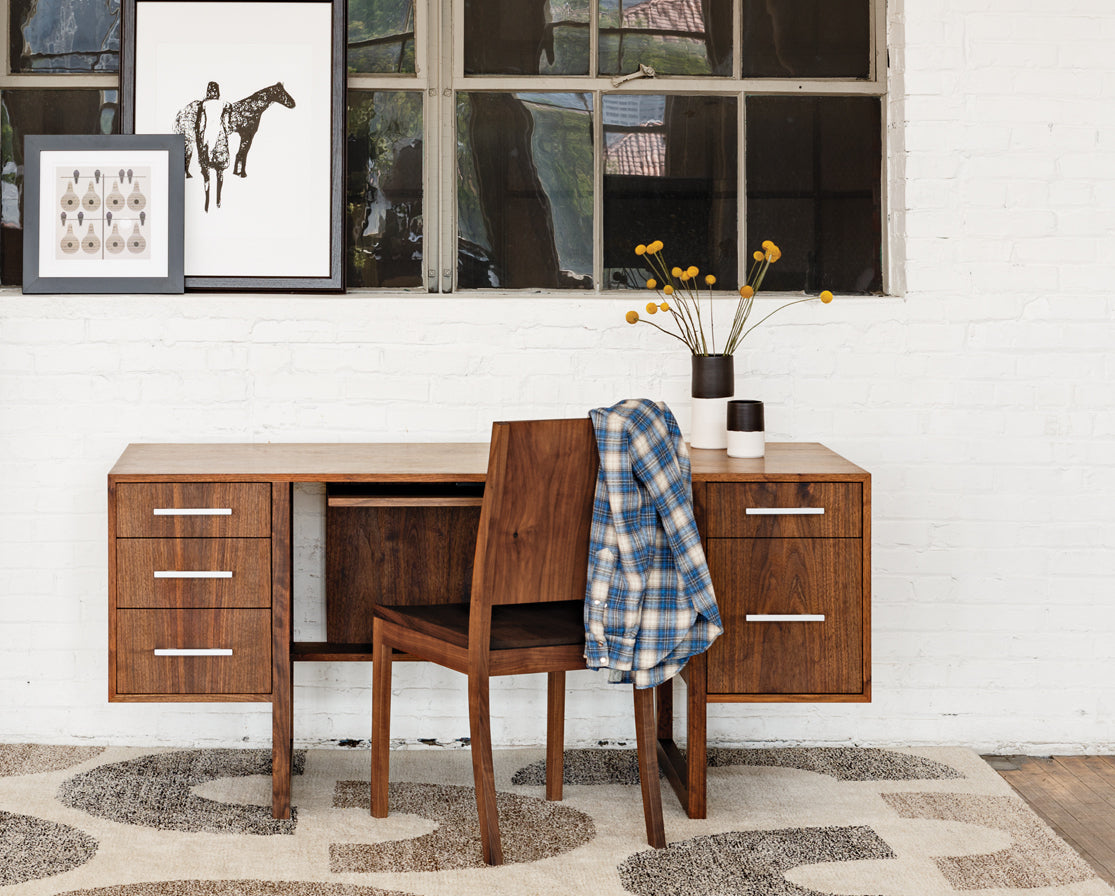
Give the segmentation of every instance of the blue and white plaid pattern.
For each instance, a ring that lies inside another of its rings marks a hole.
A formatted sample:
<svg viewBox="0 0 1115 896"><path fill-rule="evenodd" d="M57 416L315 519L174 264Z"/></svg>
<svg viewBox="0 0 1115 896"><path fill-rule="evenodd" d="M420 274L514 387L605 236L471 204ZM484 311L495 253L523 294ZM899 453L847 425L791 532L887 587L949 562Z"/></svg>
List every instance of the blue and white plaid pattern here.
<svg viewBox="0 0 1115 896"><path fill-rule="evenodd" d="M609 668L611 681L632 683L641 688L656 686L679 672L690 657L706 650L723 630L705 557L693 515L690 460L677 423L667 404L634 399L590 411L600 458L593 513L585 606L586 662L589 668Z"/></svg>

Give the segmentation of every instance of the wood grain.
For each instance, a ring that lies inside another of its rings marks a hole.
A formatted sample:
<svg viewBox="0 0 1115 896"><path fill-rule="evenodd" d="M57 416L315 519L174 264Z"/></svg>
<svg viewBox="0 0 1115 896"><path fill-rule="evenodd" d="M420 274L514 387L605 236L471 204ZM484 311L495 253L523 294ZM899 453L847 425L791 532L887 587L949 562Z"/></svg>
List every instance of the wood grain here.
<svg viewBox="0 0 1115 896"><path fill-rule="evenodd" d="M267 610L173 610L123 609L118 611L117 668L117 689L121 694L263 694L271 691L271 613ZM232 656L154 656L155 648L232 648Z"/></svg>
<svg viewBox="0 0 1115 896"><path fill-rule="evenodd" d="M726 631L708 651L708 686L710 693L821 694L859 693L863 690L862 663L864 636L862 621L862 571L860 567L860 543L854 539L709 539L708 562ZM746 622L746 614L825 614L825 622Z"/></svg>
<svg viewBox="0 0 1115 896"><path fill-rule="evenodd" d="M984 757L1030 806L1044 820L1089 863L1099 876L1109 884L1115 885L1115 766L1110 756L1083 755L1071 756L1031 756L1012 755Z"/></svg>
<svg viewBox="0 0 1115 896"><path fill-rule="evenodd" d="M374 608L379 605L409 606L436 603L468 602L480 507L408 506L369 507L329 506L326 512L326 639L333 643L371 643Z"/></svg>
<svg viewBox="0 0 1115 896"><path fill-rule="evenodd" d="M858 483L815 482L709 483L707 487L707 516L705 523L709 537L838 537L859 538L862 534L861 509L861 489ZM747 509L797 509L822 508L823 514L749 514Z"/></svg>
<svg viewBox="0 0 1115 896"><path fill-rule="evenodd" d="M119 590L118 607L180 608L267 607L271 606L271 540L262 538L242 539L209 538L155 539L117 539L117 586ZM155 572L231 572L231 578L155 578Z"/></svg>
<svg viewBox="0 0 1115 896"><path fill-rule="evenodd" d="M118 483L116 487L116 537L127 538L227 537L269 537L271 523L270 488L266 483L161 482L157 483ZM155 515L155 509L185 509L229 509L231 515Z"/></svg>

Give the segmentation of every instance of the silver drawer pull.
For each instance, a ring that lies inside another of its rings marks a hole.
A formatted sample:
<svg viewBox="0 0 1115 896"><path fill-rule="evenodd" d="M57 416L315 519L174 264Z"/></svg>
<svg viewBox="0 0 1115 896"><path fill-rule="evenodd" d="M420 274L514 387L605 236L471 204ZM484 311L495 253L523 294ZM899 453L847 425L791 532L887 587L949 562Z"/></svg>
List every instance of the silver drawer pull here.
<svg viewBox="0 0 1115 896"><path fill-rule="evenodd" d="M232 647L155 647L155 656L232 656Z"/></svg>
<svg viewBox="0 0 1115 896"><path fill-rule="evenodd" d="M824 622L826 618L824 614L747 614L744 619L748 622Z"/></svg>
<svg viewBox="0 0 1115 896"><path fill-rule="evenodd" d="M155 570L152 575L156 579L231 579L233 574L232 571L207 571L203 570L197 571L159 570Z"/></svg>
<svg viewBox="0 0 1115 896"><path fill-rule="evenodd" d="M233 656L233 650L228 648L155 648L153 652L155 656Z"/></svg>
<svg viewBox="0 0 1115 896"><path fill-rule="evenodd" d="M153 508L153 514L157 516L224 516L232 514L232 508Z"/></svg>
<svg viewBox="0 0 1115 896"><path fill-rule="evenodd" d="M798 507L776 508L752 508L746 508L746 515L822 515L826 512L824 507Z"/></svg>

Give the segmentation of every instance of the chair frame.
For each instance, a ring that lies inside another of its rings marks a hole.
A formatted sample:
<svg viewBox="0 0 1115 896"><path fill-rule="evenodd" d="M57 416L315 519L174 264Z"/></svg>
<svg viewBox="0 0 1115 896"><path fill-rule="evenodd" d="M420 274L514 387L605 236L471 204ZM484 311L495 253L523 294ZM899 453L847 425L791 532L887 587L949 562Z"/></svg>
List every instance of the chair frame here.
<svg viewBox="0 0 1115 896"><path fill-rule="evenodd" d="M489 703L489 679L495 676L545 672L547 676L546 800L562 799L565 695L565 672L585 668L583 632L579 643L492 648L493 607L583 599L587 577L588 538L598 458L590 419L494 423L473 571L467 634L409 623L405 608L376 608L373 630L373 677L371 783L371 815L387 817L388 798L391 690L393 658L401 653L447 667L467 675L472 760L483 858L490 865L503 864L503 853L496 804ZM648 843L658 849L666 846L658 766L654 688L633 689L640 781ZM551 512L539 518L540 507Z"/></svg>

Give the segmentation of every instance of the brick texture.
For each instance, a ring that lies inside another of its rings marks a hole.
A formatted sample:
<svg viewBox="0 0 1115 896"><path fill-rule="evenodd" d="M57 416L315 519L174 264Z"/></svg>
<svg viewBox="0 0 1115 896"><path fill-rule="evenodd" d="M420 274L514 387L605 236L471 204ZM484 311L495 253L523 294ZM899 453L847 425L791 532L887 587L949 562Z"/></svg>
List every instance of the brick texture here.
<svg viewBox="0 0 1115 896"><path fill-rule="evenodd" d="M737 395L765 399L770 439L822 441L874 475L874 695L871 705L722 705L710 707L710 740L720 744L965 744L994 752L1108 751L1115 740L1115 693L1111 685L1115 636L1115 324L1115 11L1108 0L927 0L890 3L892 94L888 103L889 236L894 296L797 307L754 332L737 358ZM264 705L107 705L104 474L131 441L484 440L493 419L573 414L629 396L664 398L688 427L687 358L659 333L621 322L630 302L534 296L500 300L399 296L23 297L15 291L0 299L0 738L13 741L217 744L267 743L271 721ZM370 723L370 667L314 664L296 669L296 739L304 745L367 737ZM449 672L407 665L395 671L395 736L449 742L467 735L463 681ZM571 674L567 741L572 745L633 738L629 695L587 672ZM305 638L322 632L323 492L308 486L298 491L297 626ZM504 744L542 741L544 684L540 676L494 684L494 739Z"/></svg>

